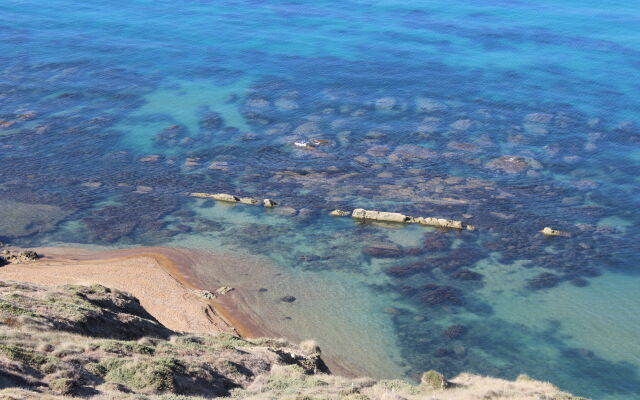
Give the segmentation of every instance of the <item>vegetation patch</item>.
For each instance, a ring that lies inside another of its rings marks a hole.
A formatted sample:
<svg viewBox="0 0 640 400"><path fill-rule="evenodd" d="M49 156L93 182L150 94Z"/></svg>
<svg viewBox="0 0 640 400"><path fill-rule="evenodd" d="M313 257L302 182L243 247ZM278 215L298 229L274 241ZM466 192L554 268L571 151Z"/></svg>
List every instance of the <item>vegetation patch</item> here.
<svg viewBox="0 0 640 400"><path fill-rule="evenodd" d="M30 366L36 369L40 369L48 360L48 358L36 352L17 345L0 344L0 354L4 354L8 358L14 361L21 362Z"/></svg>
<svg viewBox="0 0 640 400"><path fill-rule="evenodd" d="M147 355L153 355L155 352L154 348L134 342L130 341L125 341L109 340L102 342L92 343L92 345L106 352L112 353L123 354L129 354L133 353Z"/></svg>
<svg viewBox="0 0 640 400"><path fill-rule="evenodd" d="M253 344L232 334L224 333L220 333L212 337L213 342L222 346L231 348L240 347L245 347L250 346Z"/></svg>
<svg viewBox="0 0 640 400"><path fill-rule="evenodd" d="M38 315L26 309L24 309L16 306L11 303L1 300L0 301L0 312L11 315L15 316L26 315L34 317Z"/></svg>
<svg viewBox="0 0 640 400"><path fill-rule="evenodd" d="M104 376L105 380L122 384L127 386L132 389L158 392L171 391L175 389L174 373L183 371L185 367L183 363L175 358L165 357L152 358L139 360L133 359L111 359L106 361L103 365L107 372Z"/></svg>

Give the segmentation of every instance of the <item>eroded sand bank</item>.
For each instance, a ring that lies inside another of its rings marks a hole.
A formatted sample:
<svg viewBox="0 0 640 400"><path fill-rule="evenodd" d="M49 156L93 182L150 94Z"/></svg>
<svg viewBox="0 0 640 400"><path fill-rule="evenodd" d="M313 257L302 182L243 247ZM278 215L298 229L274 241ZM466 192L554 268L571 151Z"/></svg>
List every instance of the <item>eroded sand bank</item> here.
<svg viewBox="0 0 640 400"><path fill-rule="evenodd" d="M189 261L189 256L186 250L163 248L147 248L98 252L72 248L40 248L36 250L42 257L38 261L25 264L11 264L0 268L0 279L31 282L49 285L80 284L84 285L99 284L131 293L139 299L142 306L162 324L175 331L201 333L235 332L248 336L254 335L258 332L250 332L239 319L221 306L198 295L196 288L181 271L181 264L186 265Z"/></svg>

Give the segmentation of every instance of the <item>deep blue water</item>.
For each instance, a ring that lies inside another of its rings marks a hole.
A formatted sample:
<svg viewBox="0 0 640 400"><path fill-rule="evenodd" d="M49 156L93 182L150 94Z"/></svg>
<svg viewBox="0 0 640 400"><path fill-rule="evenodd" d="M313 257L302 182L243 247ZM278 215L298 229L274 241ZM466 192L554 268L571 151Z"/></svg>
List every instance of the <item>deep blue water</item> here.
<svg viewBox="0 0 640 400"><path fill-rule="evenodd" d="M616 1L392 1L240 2L188 1L7 1L0 5L0 240L22 245L77 244L118 246L175 245L231 250L271 258L286 274L318 278L328 290L346 283L357 285L367 294L344 309L345 320L356 320L381 305L379 313L362 319L359 327L390 342L389 365L369 373L410 377L431 367L452 375L465 371L513 378L521 373L550 381L576 394L601 399L634 399L640 391L639 245L640 99L640 3ZM444 232L426 228L365 225L326 216L330 210L361 207L464 220L478 228L474 231ZM278 199L279 212L240 206L229 208L184 196L193 191L234 193ZM570 238L545 238L536 233L546 225L572 233ZM310 301L295 304L301 310L327 310L336 304ZM314 139L327 141L313 150L295 148L293 142ZM390 255L375 250L380 244L397 246Z"/></svg>

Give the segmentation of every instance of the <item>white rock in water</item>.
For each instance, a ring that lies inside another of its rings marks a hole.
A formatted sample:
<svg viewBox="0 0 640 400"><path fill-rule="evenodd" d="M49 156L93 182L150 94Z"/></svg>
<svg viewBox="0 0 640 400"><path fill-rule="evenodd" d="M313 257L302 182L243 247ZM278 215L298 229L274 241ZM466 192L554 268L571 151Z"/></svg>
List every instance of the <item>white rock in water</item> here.
<svg viewBox="0 0 640 400"><path fill-rule="evenodd" d="M465 225L461 221L451 220L441 218L423 217L415 218L415 222L423 225L436 227L456 229L465 229ZM473 230L474 227L469 228L469 225L466 229Z"/></svg>
<svg viewBox="0 0 640 400"><path fill-rule="evenodd" d="M270 199L264 199L263 202L264 207L270 208L275 207L278 203Z"/></svg>
<svg viewBox="0 0 640 400"><path fill-rule="evenodd" d="M359 219L379 221L404 223L412 221L412 217L404 215L400 213L386 212L365 210L360 208L356 209L352 212L352 218Z"/></svg>
<svg viewBox="0 0 640 400"><path fill-rule="evenodd" d="M568 232L561 231L559 230L555 230L549 227L545 227L544 229L540 231L540 232L546 236L557 236L566 237L570 236Z"/></svg>
<svg viewBox="0 0 640 400"><path fill-rule="evenodd" d="M215 194L201 193L192 193L189 195L193 197L206 198L212 198L219 201L234 202L238 202L241 200L238 197L230 194L220 193Z"/></svg>
<svg viewBox="0 0 640 400"><path fill-rule="evenodd" d="M330 212L331 217L332 216L336 216L340 217L347 216L350 214L348 211L345 211L337 209Z"/></svg>
<svg viewBox="0 0 640 400"><path fill-rule="evenodd" d="M251 205L255 205L259 204L259 200L247 197L241 197L239 200L240 203L245 204Z"/></svg>

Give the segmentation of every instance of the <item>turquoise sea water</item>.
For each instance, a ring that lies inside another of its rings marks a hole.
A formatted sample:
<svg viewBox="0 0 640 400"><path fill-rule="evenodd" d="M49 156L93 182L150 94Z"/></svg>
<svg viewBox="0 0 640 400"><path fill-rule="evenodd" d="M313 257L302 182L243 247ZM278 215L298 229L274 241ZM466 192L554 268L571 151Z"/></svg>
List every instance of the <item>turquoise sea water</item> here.
<svg viewBox="0 0 640 400"><path fill-rule="evenodd" d="M177 245L212 251L231 251L268 258L275 266L255 271L234 283L255 288L258 311L282 316L270 328L291 336L315 336L329 355L352 349L355 367L373 375L413 378L423 370L435 368L451 376L464 371L513 378L521 373L550 381L575 394L601 399L635 399L640 391L640 278L638 264L640 144L640 6L634 2L565 0L526 2L502 0L341 2L132 1L7 0L0 3L0 240L26 246L73 243L101 246ZM445 232L419 226L365 225L327 215L332 209L357 207L403 212L410 215L461 219L478 227L475 231ZM185 196L193 191L234 193L278 200L280 208L223 205ZM547 226L572 232L569 238L544 238L536 232ZM294 141L327 140L313 150L295 148ZM292 304L277 301L283 295L297 296Z"/></svg>

